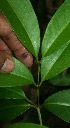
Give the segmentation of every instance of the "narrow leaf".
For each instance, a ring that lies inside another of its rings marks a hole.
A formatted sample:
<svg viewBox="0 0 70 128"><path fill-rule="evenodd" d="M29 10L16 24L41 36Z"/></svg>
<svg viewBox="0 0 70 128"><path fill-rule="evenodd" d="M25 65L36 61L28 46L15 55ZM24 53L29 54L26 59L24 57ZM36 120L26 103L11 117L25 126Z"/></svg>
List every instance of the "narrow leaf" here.
<svg viewBox="0 0 70 128"><path fill-rule="evenodd" d="M57 116L65 121L69 122L70 124L70 88L69 90L65 90L54 94L47 99L46 100L43 105L44 107L53 113Z"/></svg>
<svg viewBox="0 0 70 128"><path fill-rule="evenodd" d="M17 99L0 99L0 123L3 124L3 123L13 119L17 117L19 115L24 112L31 107L29 103L25 102L26 101L19 99L21 100Z"/></svg>
<svg viewBox="0 0 70 128"><path fill-rule="evenodd" d="M11 98L16 99L26 99L26 97L22 89L18 87L11 87L3 88L5 87L0 87L0 98L11 99Z"/></svg>
<svg viewBox="0 0 70 128"><path fill-rule="evenodd" d="M11 125L5 128L47 128L49 127L38 125L38 124L26 123L18 123Z"/></svg>
<svg viewBox="0 0 70 128"><path fill-rule="evenodd" d="M43 58L41 64L41 78L42 80L40 81L44 82L42 81L47 80L57 75L67 68L70 67L70 41L67 42L67 43L62 46L59 50L52 54L48 56Z"/></svg>
<svg viewBox="0 0 70 128"><path fill-rule="evenodd" d="M48 26L45 33L42 44L42 57L48 56L49 55L53 53L58 50L61 46L70 40L70 1L68 0L63 3L63 4L58 10L53 17L48 25Z"/></svg>
<svg viewBox="0 0 70 128"><path fill-rule="evenodd" d="M0 73L0 86L3 87L10 87L21 86L25 85L32 84L34 83L33 76L32 75L26 66L16 59L14 57L15 66L14 70L12 72L8 73Z"/></svg>
<svg viewBox="0 0 70 128"><path fill-rule="evenodd" d="M13 29L20 40L25 47L37 58L38 58L38 53L40 45L40 32L38 22L35 14L31 4L29 0L16 0L18 1L14 0L0 0L0 10L5 14Z"/></svg>

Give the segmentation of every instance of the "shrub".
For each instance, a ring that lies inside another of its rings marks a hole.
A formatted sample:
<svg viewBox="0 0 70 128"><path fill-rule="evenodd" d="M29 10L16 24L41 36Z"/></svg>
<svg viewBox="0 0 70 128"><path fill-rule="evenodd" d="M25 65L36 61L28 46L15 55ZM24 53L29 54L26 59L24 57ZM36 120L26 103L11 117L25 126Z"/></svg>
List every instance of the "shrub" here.
<svg viewBox="0 0 70 128"><path fill-rule="evenodd" d="M6 16L13 29L17 36L25 47L29 50L36 59L36 62L38 67L37 76L37 80L34 80L32 73L31 73L27 67L15 58L13 57L15 63L15 67L13 71L12 72L3 74L4 73L0 73L0 122L1 124L11 120L15 118L22 113L31 108L35 108L37 110L39 118L40 124L40 125L29 123L19 123L8 126L8 128L18 128L22 127L27 128L27 127L32 128L48 128L45 126L43 126L42 121L41 112L41 108L45 108L56 115L57 116L67 122L70 122L70 89L61 91L54 94L50 96L46 99L42 105L41 105L39 101L40 101L39 96L40 96L39 91L41 86L44 81L49 80L51 81L55 76L59 74L70 66L70 2L69 0L65 0L65 1L55 14L49 23L44 35L41 48L41 53L39 52L40 46L40 32L38 23L37 18L31 4L29 0L19 0L15 1L17 0L4 0L2 1L0 0L0 9ZM35 87L37 94L37 100L38 102L36 104L29 99L27 97L21 87L21 86L25 86L27 85L31 85ZM39 54L41 54L42 58L39 58Z"/></svg>

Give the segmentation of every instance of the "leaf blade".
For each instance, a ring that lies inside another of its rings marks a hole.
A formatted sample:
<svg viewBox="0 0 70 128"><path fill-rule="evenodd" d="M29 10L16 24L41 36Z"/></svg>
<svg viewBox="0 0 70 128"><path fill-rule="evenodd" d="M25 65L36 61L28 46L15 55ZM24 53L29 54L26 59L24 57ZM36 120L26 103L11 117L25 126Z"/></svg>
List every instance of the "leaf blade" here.
<svg viewBox="0 0 70 128"><path fill-rule="evenodd" d="M41 82L44 82L42 81L47 80L57 75L70 66L70 41L69 41L64 45L59 49L59 50L52 54L48 56L43 58L41 64Z"/></svg>
<svg viewBox="0 0 70 128"><path fill-rule="evenodd" d="M70 124L70 89L66 90L64 90L60 92L58 92L49 97L44 103L43 106L56 115L60 118L64 120L65 121L69 122Z"/></svg>
<svg viewBox="0 0 70 128"><path fill-rule="evenodd" d="M15 118L19 115L24 112L31 107L31 105L25 101L21 99L0 99L0 123L2 124Z"/></svg>
<svg viewBox="0 0 70 128"><path fill-rule="evenodd" d="M15 66L14 70L12 72L8 73L0 73L0 87L10 87L21 86L31 84L35 84L34 80L32 75L26 66L16 59L14 57Z"/></svg>
<svg viewBox="0 0 70 128"><path fill-rule="evenodd" d="M70 1L65 1L63 5L61 6L53 17L49 24L48 25L48 26L45 33L42 44L42 56L44 57L49 55L53 53L58 50L61 46L67 42L68 42L69 39L70 41L70 35L69 37L70 33L70 8L69 10L70 6Z"/></svg>
<svg viewBox="0 0 70 128"><path fill-rule="evenodd" d="M10 87L12 88L8 87L9 88L0 87L0 98L11 99L11 98L16 99L26 99L26 97L22 89L18 87Z"/></svg>
<svg viewBox="0 0 70 128"><path fill-rule="evenodd" d="M27 128L29 127L30 128L47 128L49 127L38 125L38 124L26 123L16 123L18 124L14 124L7 127L8 128L24 128L22 127Z"/></svg>
<svg viewBox="0 0 70 128"><path fill-rule="evenodd" d="M6 16L11 25L15 32L17 36L25 47L37 58L38 58L38 54L40 45L40 32L38 22L35 14L31 4L29 0L26 1L20 0L21 1L17 0L17 3L16 0L4 0L3 2L0 0L0 11L1 9ZM15 5L16 3L16 7Z"/></svg>

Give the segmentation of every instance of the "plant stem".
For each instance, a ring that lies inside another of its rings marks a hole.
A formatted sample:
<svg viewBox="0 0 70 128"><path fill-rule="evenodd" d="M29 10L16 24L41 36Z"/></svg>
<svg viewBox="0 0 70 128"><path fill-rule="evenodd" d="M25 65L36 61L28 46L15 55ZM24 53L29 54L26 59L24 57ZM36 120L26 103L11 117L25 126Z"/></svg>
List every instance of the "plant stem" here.
<svg viewBox="0 0 70 128"><path fill-rule="evenodd" d="M38 77L37 84L39 88L39 84L40 72L40 63L38 61Z"/></svg>
<svg viewBox="0 0 70 128"><path fill-rule="evenodd" d="M35 109L36 107L36 106L32 101L27 98L25 100L31 104Z"/></svg>
<svg viewBox="0 0 70 128"><path fill-rule="evenodd" d="M42 121L40 109L40 105L39 96L40 96L39 91L39 86L37 89L37 96L38 100L37 98L38 102L37 100L38 103L36 108L37 110L39 119L40 125L42 125Z"/></svg>
<svg viewBox="0 0 70 128"><path fill-rule="evenodd" d="M39 116L40 125L42 125L42 121L40 109L41 108L37 107L38 116Z"/></svg>
<svg viewBox="0 0 70 128"><path fill-rule="evenodd" d="M38 114L40 125L42 125L42 121L40 109L40 100L39 99L40 95L39 91L40 87L39 85L40 73L40 62L38 62L38 75L37 88L37 106L36 107Z"/></svg>

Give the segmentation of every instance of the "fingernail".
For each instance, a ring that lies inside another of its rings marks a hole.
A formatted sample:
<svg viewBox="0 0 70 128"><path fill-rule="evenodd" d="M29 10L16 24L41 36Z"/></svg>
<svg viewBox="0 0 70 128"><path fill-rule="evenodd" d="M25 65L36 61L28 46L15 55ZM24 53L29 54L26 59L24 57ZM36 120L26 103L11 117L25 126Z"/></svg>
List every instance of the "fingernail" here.
<svg viewBox="0 0 70 128"><path fill-rule="evenodd" d="M12 71L14 67L14 61L9 59L6 59L0 71L0 72L4 73Z"/></svg>

